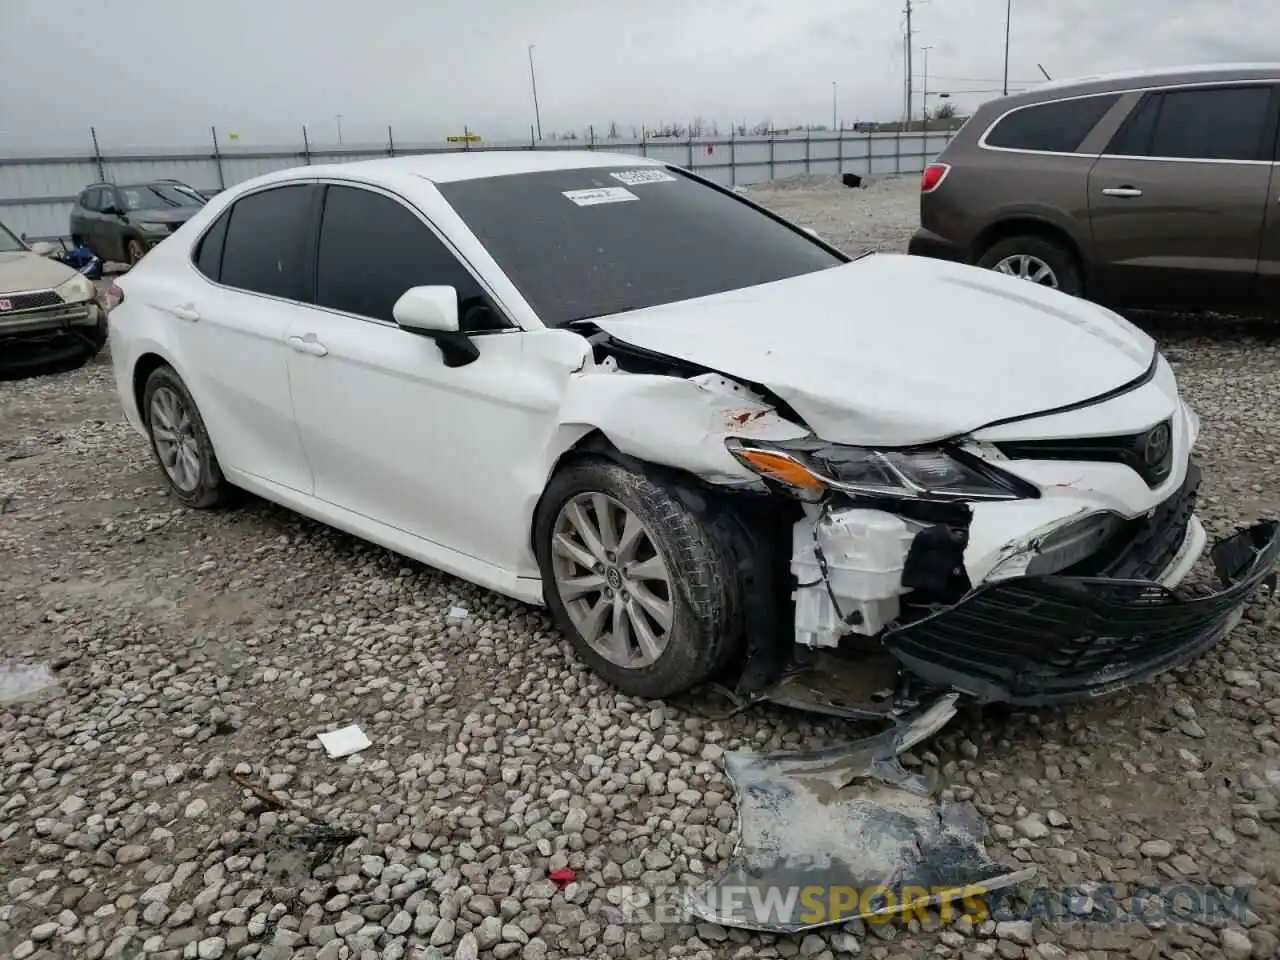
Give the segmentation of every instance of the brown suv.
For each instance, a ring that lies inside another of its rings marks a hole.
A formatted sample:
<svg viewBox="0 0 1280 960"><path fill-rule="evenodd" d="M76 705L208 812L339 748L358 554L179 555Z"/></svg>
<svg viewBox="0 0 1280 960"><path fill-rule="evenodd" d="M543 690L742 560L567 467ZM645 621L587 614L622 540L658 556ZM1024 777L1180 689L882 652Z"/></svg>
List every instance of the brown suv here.
<svg viewBox="0 0 1280 960"><path fill-rule="evenodd" d="M1209 67L1134 74L1047 85L982 106L922 176L921 227L910 241L910 253L978 264L1116 307L1194 310L1274 310L1280 303L1280 166L1277 162L1277 126L1280 115L1280 65Z"/></svg>

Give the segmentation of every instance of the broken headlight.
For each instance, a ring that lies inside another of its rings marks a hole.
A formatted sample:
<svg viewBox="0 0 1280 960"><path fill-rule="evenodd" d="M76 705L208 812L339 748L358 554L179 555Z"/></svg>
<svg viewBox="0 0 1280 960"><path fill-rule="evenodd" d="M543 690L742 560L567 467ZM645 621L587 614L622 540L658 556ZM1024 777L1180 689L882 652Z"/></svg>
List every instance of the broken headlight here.
<svg viewBox="0 0 1280 960"><path fill-rule="evenodd" d="M785 487L804 499L816 499L828 490L873 497L959 501L1013 500L1039 496L1036 488L958 449L939 447L908 450L879 450L833 444L811 439L769 443L732 438L725 442L733 456L754 472Z"/></svg>

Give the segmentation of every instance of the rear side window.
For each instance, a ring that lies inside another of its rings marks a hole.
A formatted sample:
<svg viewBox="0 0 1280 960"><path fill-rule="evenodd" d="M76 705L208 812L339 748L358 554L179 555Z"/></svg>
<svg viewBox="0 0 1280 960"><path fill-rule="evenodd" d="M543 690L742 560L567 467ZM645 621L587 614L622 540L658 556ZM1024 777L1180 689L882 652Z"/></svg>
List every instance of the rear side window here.
<svg viewBox="0 0 1280 960"><path fill-rule="evenodd" d="M219 281L224 247L230 216L230 209L218 217L214 224L206 233L199 243L193 261L197 269L210 280Z"/></svg>
<svg viewBox="0 0 1280 960"><path fill-rule="evenodd" d="M270 189L244 197L233 205L226 231L219 279L225 285L248 291L289 299L302 299L304 286L303 255L306 223L313 194L310 185L302 184Z"/></svg>
<svg viewBox="0 0 1280 960"><path fill-rule="evenodd" d="M1070 153L1076 151L1094 127L1118 100L1118 94L1109 94L1060 101L1021 108L1005 116L987 134L984 142L988 146L1040 152Z"/></svg>
<svg viewBox="0 0 1280 960"><path fill-rule="evenodd" d="M84 199L84 207L89 210L98 211L102 209L102 200L103 190L100 188L94 188L85 192Z"/></svg>
<svg viewBox="0 0 1280 960"><path fill-rule="evenodd" d="M1264 130L1268 123L1271 89L1265 85L1211 90L1182 91L1165 94L1151 145L1151 155L1161 157L1244 160L1259 159Z"/></svg>
<svg viewBox="0 0 1280 960"><path fill-rule="evenodd" d="M460 327L472 331L506 326L489 302L477 280L423 221L401 203L377 192L351 187L329 186L326 193L317 257L316 305L382 321L394 322L392 308L401 295L414 286L442 285L456 288L459 298Z"/></svg>

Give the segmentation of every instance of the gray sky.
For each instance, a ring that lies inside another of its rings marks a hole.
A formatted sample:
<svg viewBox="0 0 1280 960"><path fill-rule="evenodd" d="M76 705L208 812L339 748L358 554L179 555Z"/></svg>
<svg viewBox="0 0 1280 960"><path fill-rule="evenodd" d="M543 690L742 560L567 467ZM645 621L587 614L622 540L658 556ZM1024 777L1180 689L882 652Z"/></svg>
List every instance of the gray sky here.
<svg viewBox="0 0 1280 960"><path fill-rule="evenodd" d="M401 143L436 140L468 126L490 140L527 137L533 119L527 46L533 43L544 133L618 123L620 131L701 117L727 132L731 124L831 122L832 82L836 81L841 120L896 119L902 114L903 52L901 0L324 0L0 0L0 153L87 145L91 123L105 148L207 144L211 123L246 145L298 144L304 122L314 143L334 142L340 113L344 143L384 142L388 123ZM1273 58L1280 16L1277 0L1014 0L1010 73L1016 87L1039 78L1038 61L1057 79L1088 73L1157 65ZM929 44L930 89L954 89L959 106L971 106L998 93L1002 70L1005 0L932 0L916 7L917 48ZM916 53L917 85L924 79L923 55Z"/></svg>

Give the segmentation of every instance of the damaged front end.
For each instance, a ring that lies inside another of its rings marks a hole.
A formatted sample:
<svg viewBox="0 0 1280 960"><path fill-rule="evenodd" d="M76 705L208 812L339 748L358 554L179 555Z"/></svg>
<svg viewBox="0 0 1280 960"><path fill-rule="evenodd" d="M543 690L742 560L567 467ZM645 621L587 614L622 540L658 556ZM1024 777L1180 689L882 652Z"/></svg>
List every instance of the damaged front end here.
<svg viewBox="0 0 1280 960"><path fill-rule="evenodd" d="M1085 512L1025 533L995 559L974 560L970 540L975 521L1011 513L1000 501L1036 501L1039 491L961 449L887 453L839 448L809 440L776 444L732 440L734 455L803 503L804 517L792 526L790 567L794 618L793 655L787 667L766 685L738 693L849 717L892 716L928 693L955 690L981 701L1028 705L1062 703L1102 696L1144 681L1197 656L1220 640L1239 620L1244 604L1273 579L1280 552L1280 523L1262 522L1214 545L1211 556L1222 588L1208 597L1185 599L1171 592L1204 549L1204 530L1193 513L1200 473L1190 461L1180 488L1141 519L1124 521L1112 514ZM879 677L851 687L847 678L862 669ZM870 685L878 696L858 703L849 693L866 694ZM986 575L974 584L969 576L976 567Z"/></svg>

